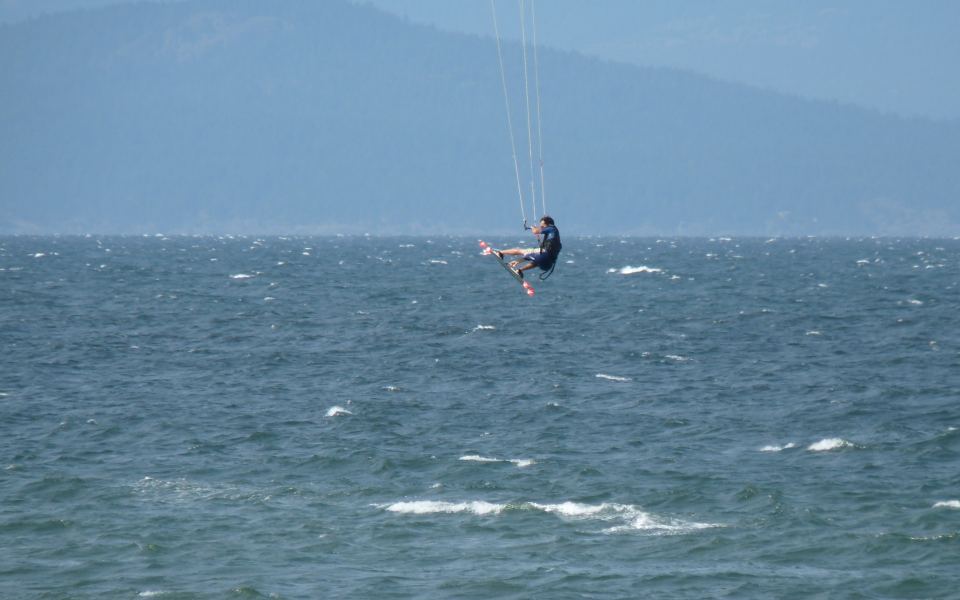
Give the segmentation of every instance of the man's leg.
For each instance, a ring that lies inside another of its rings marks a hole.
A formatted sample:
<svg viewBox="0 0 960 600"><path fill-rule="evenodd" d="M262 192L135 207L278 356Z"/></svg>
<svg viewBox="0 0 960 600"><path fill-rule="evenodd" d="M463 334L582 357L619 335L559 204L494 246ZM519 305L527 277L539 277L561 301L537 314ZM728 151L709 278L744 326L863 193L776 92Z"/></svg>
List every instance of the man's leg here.
<svg viewBox="0 0 960 600"><path fill-rule="evenodd" d="M537 266L534 262L527 261L523 266L516 267L519 272L529 270Z"/></svg>
<svg viewBox="0 0 960 600"><path fill-rule="evenodd" d="M502 259L505 255L519 255L521 256L527 253L525 250L520 248L510 248L512 249L494 250L495 254Z"/></svg>

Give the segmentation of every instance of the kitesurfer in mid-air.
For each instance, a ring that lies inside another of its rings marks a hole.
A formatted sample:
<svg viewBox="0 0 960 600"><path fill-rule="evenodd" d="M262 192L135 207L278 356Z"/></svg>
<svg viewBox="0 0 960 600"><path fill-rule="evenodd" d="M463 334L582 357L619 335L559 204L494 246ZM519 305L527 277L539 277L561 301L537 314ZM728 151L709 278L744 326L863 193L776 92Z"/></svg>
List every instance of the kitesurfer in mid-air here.
<svg viewBox="0 0 960 600"><path fill-rule="evenodd" d="M540 226L534 226L530 228L533 234L539 237L539 248L514 248L494 251L501 259L505 256L522 256L522 258L511 262L510 266L522 277L524 271L537 267L544 271L550 271L553 267L562 248L559 232L552 217L545 215L540 219Z"/></svg>

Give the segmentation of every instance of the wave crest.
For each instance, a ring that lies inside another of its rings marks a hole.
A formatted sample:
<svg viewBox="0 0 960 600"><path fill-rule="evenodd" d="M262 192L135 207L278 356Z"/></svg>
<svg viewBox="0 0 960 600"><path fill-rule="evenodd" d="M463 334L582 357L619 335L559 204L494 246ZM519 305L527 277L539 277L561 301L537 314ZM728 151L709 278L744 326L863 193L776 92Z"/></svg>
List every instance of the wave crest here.
<svg viewBox="0 0 960 600"><path fill-rule="evenodd" d="M839 438L826 438L812 444L808 448L808 450L817 452L828 451L850 447L854 447L854 444L846 440Z"/></svg>
<svg viewBox="0 0 960 600"><path fill-rule="evenodd" d="M614 268L608 269L608 273L618 273L622 275L630 275L642 273L661 273L664 271L659 268L643 266L634 267L629 265L618 269Z"/></svg>
<svg viewBox="0 0 960 600"><path fill-rule="evenodd" d="M470 514L480 516L500 515L516 511L531 511L554 515L569 521L595 521L607 524L601 533L612 534L630 532L641 532L658 535L684 534L699 530L722 526L718 524L687 521L650 514L633 505L610 503L592 505L568 501L554 504L545 504L533 502L511 503L493 503L482 501L449 502L443 501L420 500L374 505L389 512L420 515L439 514Z"/></svg>

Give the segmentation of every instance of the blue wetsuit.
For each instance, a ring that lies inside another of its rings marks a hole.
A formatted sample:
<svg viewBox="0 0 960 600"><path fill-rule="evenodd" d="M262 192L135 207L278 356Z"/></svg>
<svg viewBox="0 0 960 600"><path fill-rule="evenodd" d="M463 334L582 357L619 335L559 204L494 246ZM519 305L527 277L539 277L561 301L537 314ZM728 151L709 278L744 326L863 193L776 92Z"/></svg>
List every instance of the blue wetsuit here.
<svg viewBox="0 0 960 600"><path fill-rule="evenodd" d="M546 271L552 268L562 247L560 239L559 230L553 225L544 227L540 231L541 240L539 252L531 253L524 256L524 259L534 263L538 267L542 270Z"/></svg>

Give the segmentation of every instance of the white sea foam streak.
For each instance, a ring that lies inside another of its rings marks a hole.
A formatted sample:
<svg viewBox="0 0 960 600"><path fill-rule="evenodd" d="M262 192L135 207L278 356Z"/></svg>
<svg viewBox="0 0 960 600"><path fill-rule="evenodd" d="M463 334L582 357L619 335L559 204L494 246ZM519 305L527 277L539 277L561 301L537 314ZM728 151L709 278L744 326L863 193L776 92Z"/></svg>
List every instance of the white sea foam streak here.
<svg viewBox="0 0 960 600"><path fill-rule="evenodd" d="M782 446L771 445L765 446L759 451L763 452L778 452L789 449L795 448L797 445L791 442L786 444Z"/></svg>
<svg viewBox="0 0 960 600"><path fill-rule="evenodd" d="M511 512L532 511L555 515L566 521L598 522L607 525L601 532L609 534L631 532L642 532L659 535L681 534L708 528L719 527L718 524L702 523L652 515L635 506L615 503L605 503L594 505L571 502L565 502L554 504L544 504L532 502L510 503L493 503L475 500L471 501L453 502L426 500L416 500L374 505L387 511L402 514L424 515L437 514L469 514L481 516L498 515Z"/></svg>
<svg viewBox="0 0 960 600"><path fill-rule="evenodd" d="M596 374L596 378L605 379L605 380L621 382L627 382L632 381L631 378L627 377L613 375L601 373Z"/></svg>
<svg viewBox="0 0 960 600"><path fill-rule="evenodd" d="M612 268L608 270L608 273L618 273L622 275L631 275L641 273L661 273L663 269L644 266L633 267L628 265L618 269Z"/></svg>
<svg viewBox="0 0 960 600"><path fill-rule="evenodd" d="M826 438L812 444L808 447L808 450L818 452L834 450L854 446L851 442L838 438Z"/></svg>
<svg viewBox="0 0 960 600"><path fill-rule="evenodd" d="M508 462L520 467L526 467L537 463L532 459L502 459L490 457L486 457L477 455L466 455L460 457L459 460L462 461L486 463L497 463Z"/></svg>

